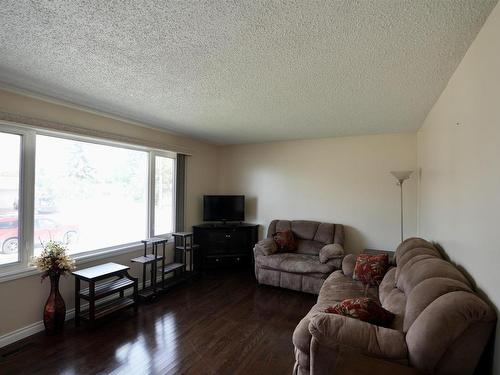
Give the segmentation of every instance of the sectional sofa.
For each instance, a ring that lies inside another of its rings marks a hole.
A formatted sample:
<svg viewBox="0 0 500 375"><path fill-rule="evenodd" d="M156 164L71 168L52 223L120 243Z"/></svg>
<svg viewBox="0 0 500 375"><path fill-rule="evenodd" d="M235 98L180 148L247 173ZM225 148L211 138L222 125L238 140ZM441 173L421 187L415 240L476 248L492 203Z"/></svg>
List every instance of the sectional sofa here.
<svg viewBox="0 0 500 375"><path fill-rule="evenodd" d="M294 375L343 374L414 374L463 375L472 374L495 326L496 314L490 306L476 294L472 284L455 266L443 259L442 255L431 243L419 238L411 238L400 244L395 253L395 266L388 271L379 286L366 288L361 282L353 280L352 276L356 258L353 254L345 256L342 263L342 270L335 271L326 279L321 287L316 304L297 326L293 335L296 361ZM383 307L396 315L392 325L386 328L341 315L325 313L325 309L345 299L360 296L368 296L377 299Z"/></svg>

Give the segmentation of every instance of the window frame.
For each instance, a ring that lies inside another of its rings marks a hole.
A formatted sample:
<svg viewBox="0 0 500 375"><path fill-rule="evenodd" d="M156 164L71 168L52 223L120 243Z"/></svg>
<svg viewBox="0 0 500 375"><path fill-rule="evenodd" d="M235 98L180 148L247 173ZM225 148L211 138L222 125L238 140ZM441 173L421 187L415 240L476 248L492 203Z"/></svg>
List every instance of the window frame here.
<svg viewBox="0 0 500 375"><path fill-rule="evenodd" d="M176 164L177 154L171 151L139 145L67 132L36 127L4 121L0 121L0 133L21 135L19 185L18 222L18 261L0 265L0 282L5 281L38 273L35 267L30 265L30 261L34 254L35 195L36 145L36 139L38 135L119 148L147 152L148 180L147 215L145 236L150 237L154 234L155 182L155 160L156 156L166 157L174 160L173 179L173 201L172 214L173 232L175 231L176 177ZM71 255L77 264L89 262L103 258L135 251L142 249L141 238L136 241L78 253ZM156 234L156 237L168 237L171 233Z"/></svg>
<svg viewBox="0 0 500 375"><path fill-rule="evenodd" d="M155 177L156 165L156 157L170 158L174 160L172 172L172 200L173 200L171 217L172 223L172 232L176 232L175 223L176 204L177 168L176 158L177 157L173 158L164 152L152 151L150 154L150 163L149 176L150 180L149 205L149 237L162 237L167 236L173 233L165 233L155 234L155 195L156 181Z"/></svg>

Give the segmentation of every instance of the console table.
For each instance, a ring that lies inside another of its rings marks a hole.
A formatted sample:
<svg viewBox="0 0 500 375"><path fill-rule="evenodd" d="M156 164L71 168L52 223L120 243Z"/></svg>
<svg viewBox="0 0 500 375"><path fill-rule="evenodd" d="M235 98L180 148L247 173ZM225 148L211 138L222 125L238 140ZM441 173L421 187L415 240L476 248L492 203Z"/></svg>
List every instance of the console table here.
<svg viewBox="0 0 500 375"><path fill-rule="evenodd" d="M253 261L252 251L255 244L258 240L258 225L242 223L240 224L204 224L193 226L194 242L199 245L200 255L200 268L204 269L222 266L249 265Z"/></svg>
<svg viewBox="0 0 500 375"><path fill-rule="evenodd" d="M137 312L138 294L138 279L130 276L128 273L130 267L115 263L107 263L100 265L72 272L75 278L75 324L79 325L81 317L93 323L97 319L122 309L132 306ZM113 295L119 293L119 297L107 301L99 304L95 303L100 299ZM89 306L87 311L81 311L80 300L82 299L88 301ZM132 298L124 296L124 291L129 288L133 288L133 293ZM81 290L81 281L88 281L88 288Z"/></svg>

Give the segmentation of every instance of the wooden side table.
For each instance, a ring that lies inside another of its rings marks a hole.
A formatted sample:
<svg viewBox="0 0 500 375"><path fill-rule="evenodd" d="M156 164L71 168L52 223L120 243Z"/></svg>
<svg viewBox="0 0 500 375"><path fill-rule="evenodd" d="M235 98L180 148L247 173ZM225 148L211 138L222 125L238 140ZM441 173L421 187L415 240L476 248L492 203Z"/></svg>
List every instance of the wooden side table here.
<svg viewBox="0 0 500 375"><path fill-rule="evenodd" d="M86 319L92 323L97 319L105 316L119 310L132 306L137 312L138 292L138 279L133 277L128 274L129 267L115 263L106 263L101 265L71 272L75 278L75 324L79 325L81 319ZM114 294L119 294L119 297L100 304L95 304L99 300ZM80 302L81 299L87 300L89 305L88 310L82 312ZM133 293L132 298L124 296L124 291L129 288L133 288ZM81 281L88 281L88 288L81 290ZM112 280L103 281L101 280L112 279Z"/></svg>
<svg viewBox="0 0 500 375"><path fill-rule="evenodd" d="M144 246L143 256L141 256L131 259L131 263L138 263L142 265L142 288L138 295L143 299L151 299L155 297L157 292L157 286L158 264L160 261L161 273L165 265L165 248L167 240L166 238L156 237L141 240ZM146 287L147 266L150 266L150 285ZM159 255L158 252L161 245L163 246L163 255ZM148 245L152 247L152 253L147 254ZM162 285L164 281L164 275L162 272Z"/></svg>
<svg viewBox="0 0 500 375"><path fill-rule="evenodd" d="M184 263L184 273L187 275L194 275L194 260L195 252L199 247L199 245L193 243L193 232L177 232L172 234L174 241L175 255L178 261ZM188 274L187 267L188 264L187 255L189 252L189 274Z"/></svg>
<svg viewBox="0 0 500 375"><path fill-rule="evenodd" d="M167 290L178 283L185 280L186 276L186 268L185 255L179 259L175 258L173 263L165 263L166 255L166 246L169 238L159 237L154 237L141 241L144 245L144 252L142 256L131 259L131 262L142 264L143 272L143 286L139 293L139 297L144 300L153 300L158 294ZM147 266L150 266L150 285L146 287ZM166 275L173 273L174 277L166 279ZM158 274L161 274L161 283L158 282ZM150 245L152 253L148 254L148 248ZM158 253L162 251L161 255Z"/></svg>

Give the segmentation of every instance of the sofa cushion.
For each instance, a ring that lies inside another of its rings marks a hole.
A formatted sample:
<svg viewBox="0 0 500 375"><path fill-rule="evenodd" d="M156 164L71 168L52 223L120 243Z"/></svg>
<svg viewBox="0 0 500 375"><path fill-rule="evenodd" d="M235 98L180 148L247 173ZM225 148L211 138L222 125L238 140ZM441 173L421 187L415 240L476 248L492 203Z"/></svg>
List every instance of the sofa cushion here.
<svg viewBox="0 0 500 375"><path fill-rule="evenodd" d="M273 234L279 231L292 230L296 238L299 239L313 240L323 244L334 243L344 244L344 229L342 224L321 223L316 221L298 220L294 221L286 220L273 220L269 225L267 234L267 238L271 238Z"/></svg>
<svg viewBox="0 0 500 375"><path fill-rule="evenodd" d="M316 221L296 220L291 222L291 229L294 233L295 236L299 239L309 240L313 240L320 224L320 223Z"/></svg>
<svg viewBox="0 0 500 375"><path fill-rule="evenodd" d="M297 245L296 252L300 254L306 254L318 256L320 251L323 246L323 244L319 242L311 240L307 240L299 239L296 241Z"/></svg>
<svg viewBox="0 0 500 375"><path fill-rule="evenodd" d="M416 319L428 305L441 296L450 292L461 291L472 292L471 288L465 284L459 281L447 278L439 277L424 280L414 288L408 296L407 301L403 329L406 333Z"/></svg>
<svg viewBox="0 0 500 375"><path fill-rule="evenodd" d="M395 315L394 319L389 327L395 330L403 332L403 325L405 317L407 298L405 294L397 288L393 288L391 292L387 296L381 306Z"/></svg>
<svg viewBox="0 0 500 375"><path fill-rule="evenodd" d="M296 273L325 274L329 274L340 267L340 262L335 262L331 261L323 264L319 262L319 256L293 253L278 253L267 256L257 256L255 261L258 266L265 268L288 272Z"/></svg>
<svg viewBox="0 0 500 375"><path fill-rule="evenodd" d="M324 282L318 297L318 304L325 305L324 308L348 298L361 297L365 296L378 299L378 291L376 287L366 286L361 282L354 280L350 277L346 276L340 270L332 273Z"/></svg>
<svg viewBox="0 0 500 375"><path fill-rule="evenodd" d="M281 231L274 234L273 238L277 245L280 251L285 252L292 252L296 251L297 247L297 243L296 242L293 234L292 231L288 230L283 230L285 231Z"/></svg>
<svg viewBox="0 0 500 375"><path fill-rule="evenodd" d="M388 254L375 255L361 254L357 256L353 274L353 279L360 281L366 284L375 285L379 285L383 278L387 270L389 262Z"/></svg>
<svg viewBox="0 0 500 375"><path fill-rule="evenodd" d="M285 220L276 220L274 223L274 229L271 234L271 236L276 232L288 230L292 230L291 225L291 221ZM271 224L269 229L271 229Z"/></svg>
<svg viewBox="0 0 500 375"><path fill-rule="evenodd" d="M317 230L314 236L313 240L316 241L320 242L324 244L330 244L334 242L335 225L334 224L326 223L320 223L317 228Z"/></svg>
<svg viewBox="0 0 500 375"><path fill-rule="evenodd" d="M395 286L396 284L400 273L403 269L405 265L415 257L425 255L429 258L442 258L442 257L438 250L433 248L427 248L417 247L407 251L399 257L395 277Z"/></svg>
<svg viewBox="0 0 500 375"><path fill-rule="evenodd" d="M379 298L381 303L383 304L385 299L395 287L395 278L396 270L398 270L394 267L390 267L379 286Z"/></svg>
<svg viewBox="0 0 500 375"><path fill-rule="evenodd" d="M411 292L413 288L423 281L430 278L443 277L459 281L469 286L471 284L464 275L456 268L451 264L444 260L427 255L415 256L408 262L406 263L401 272L397 281L397 287L407 295Z"/></svg>
<svg viewBox="0 0 500 375"><path fill-rule="evenodd" d="M379 302L372 298L364 297L358 297L356 298L352 298L346 299L326 309L325 312L341 315L353 318L383 327L388 327L396 316L381 306Z"/></svg>
<svg viewBox="0 0 500 375"><path fill-rule="evenodd" d="M427 248L436 249L431 243L424 239L416 237L412 237L403 241L396 249L394 259L395 263L399 266L399 260L402 255L408 251L417 247L422 248Z"/></svg>

